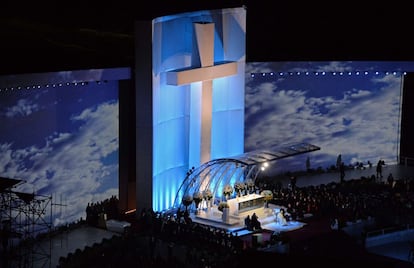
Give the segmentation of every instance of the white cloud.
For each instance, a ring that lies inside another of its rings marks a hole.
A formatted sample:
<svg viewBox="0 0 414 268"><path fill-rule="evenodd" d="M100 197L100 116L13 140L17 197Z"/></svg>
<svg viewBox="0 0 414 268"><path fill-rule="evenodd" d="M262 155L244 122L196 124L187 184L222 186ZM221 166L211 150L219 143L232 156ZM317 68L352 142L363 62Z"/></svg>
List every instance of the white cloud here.
<svg viewBox="0 0 414 268"><path fill-rule="evenodd" d="M19 99L16 105L11 107L7 108L5 113L6 117L12 118L18 116L27 116L31 114L39 109L39 106L31 101L27 99Z"/></svg>
<svg viewBox="0 0 414 268"><path fill-rule="evenodd" d="M396 141L398 133L398 115L400 91L399 77L390 75L379 79L372 80L376 84L381 86L377 92L369 91L365 89L353 88L344 92L343 98L334 96L318 97L309 97L305 90L285 90L278 88L277 83L265 82L259 85L252 94L246 97L246 107L254 107L246 111L247 124L252 129L246 129L246 149L265 148L275 144L285 144L294 141L300 142L305 141L321 146L322 150L313 154L333 158L334 160L339 153L345 156L357 156L361 162L370 159L372 163L376 158L385 156L392 160L392 155L397 155ZM246 92L253 92L251 88L247 87Z"/></svg>
<svg viewBox="0 0 414 268"><path fill-rule="evenodd" d="M17 189L22 192L35 193L61 197L66 201L65 217L69 222L78 220L85 212L86 204L103 196L100 188L111 174L117 174L117 167L102 163L102 159L118 150L118 102L113 103L105 103L95 108L86 109L72 120L83 122L76 133L55 133L47 139L47 144L43 148L30 147L11 151L10 146L4 145L0 146L2 158L0 169L4 171L5 177L8 174L22 178L27 181ZM105 190L113 194L118 191L118 187ZM25 167L25 163L30 163L29 167Z"/></svg>

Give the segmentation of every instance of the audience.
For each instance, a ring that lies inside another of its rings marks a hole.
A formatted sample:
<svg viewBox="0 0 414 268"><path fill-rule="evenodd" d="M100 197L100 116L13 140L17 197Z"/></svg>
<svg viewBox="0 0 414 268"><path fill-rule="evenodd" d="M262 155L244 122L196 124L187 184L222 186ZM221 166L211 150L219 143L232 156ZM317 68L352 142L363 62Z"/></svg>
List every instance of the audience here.
<svg viewBox="0 0 414 268"><path fill-rule="evenodd" d="M148 209L141 212L136 220L132 219L133 230L128 234L111 239L82 252L69 255L65 258L61 258L59 267L77 267L81 266L100 267L112 263L119 265L133 265L141 267L210 267L240 267L242 255L251 250L235 232L228 232L223 229L196 223L179 211L175 214L165 214ZM316 219L328 218L332 219L330 229L337 230L346 224L374 217L377 223L377 227L404 224L414 224L413 197L412 193L413 185L413 178L397 179L393 178L393 187L375 180L376 176L371 177L362 177L358 179L350 179L343 183L334 183L303 187L296 187L295 191L282 187L277 183L258 181L256 187L261 190L265 189L264 185L273 192L273 199L271 203L284 207L287 211L282 208L277 216L283 224L287 224L288 214L291 219L303 220L306 215L312 215L311 219ZM103 212L110 217L118 217L117 210L112 206L116 204L115 198L98 203L87 205L87 224L96 225L96 216ZM256 214L245 217L245 228L254 231L262 231L261 225ZM182 248L185 253L180 260L175 248ZM160 247L165 247L167 254L161 254ZM280 240L280 234L274 238Z"/></svg>

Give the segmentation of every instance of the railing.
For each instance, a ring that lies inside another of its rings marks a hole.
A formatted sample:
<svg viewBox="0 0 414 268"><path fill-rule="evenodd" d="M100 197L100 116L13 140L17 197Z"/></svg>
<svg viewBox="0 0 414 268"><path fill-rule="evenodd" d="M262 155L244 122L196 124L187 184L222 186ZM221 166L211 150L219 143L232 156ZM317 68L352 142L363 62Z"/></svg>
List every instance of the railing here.
<svg viewBox="0 0 414 268"><path fill-rule="evenodd" d="M389 234L402 231L410 230L414 228L414 225L407 224L407 225L400 226L396 226L385 228L380 229L378 230L370 231L366 233L366 238L373 237L381 235Z"/></svg>
<svg viewBox="0 0 414 268"><path fill-rule="evenodd" d="M365 246L368 247L375 246L392 242L401 241L413 241L414 237L414 225L408 224L406 225L384 228L377 230L367 232L365 238Z"/></svg>
<svg viewBox="0 0 414 268"><path fill-rule="evenodd" d="M414 166L414 158L412 157L410 157L400 156L400 161L399 161L401 165L408 166Z"/></svg>

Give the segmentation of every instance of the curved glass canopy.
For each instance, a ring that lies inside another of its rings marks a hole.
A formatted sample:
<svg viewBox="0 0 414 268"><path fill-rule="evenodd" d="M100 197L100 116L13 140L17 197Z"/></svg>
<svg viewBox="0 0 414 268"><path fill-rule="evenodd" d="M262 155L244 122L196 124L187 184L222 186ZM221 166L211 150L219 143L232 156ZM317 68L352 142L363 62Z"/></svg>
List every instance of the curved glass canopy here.
<svg viewBox="0 0 414 268"><path fill-rule="evenodd" d="M288 157L313 151L320 150L320 147L306 143L296 143L279 146L274 146L265 150L256 150L231 157L211 160L203 164L197 168L192 168L187 174L183 182L177 192L174 203L174 208L179 208L182 204L183 197L188 196L192 197L199 192L202 196L207 191L211 191L214 204L224 199L223 190L226 185L234 186L236 182L249 183L254 183L258 175L265 165L269 162Z"/></svg>

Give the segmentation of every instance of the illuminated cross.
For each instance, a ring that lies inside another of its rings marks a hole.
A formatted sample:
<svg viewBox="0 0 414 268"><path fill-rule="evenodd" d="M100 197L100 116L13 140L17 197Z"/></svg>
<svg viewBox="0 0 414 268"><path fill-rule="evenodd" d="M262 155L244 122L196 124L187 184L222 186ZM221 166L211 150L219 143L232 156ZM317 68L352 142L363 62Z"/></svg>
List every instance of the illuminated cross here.
<svg viewBox="0 0 414 268"><path fill-rule="evenodd" d="M213 79L220 78L237 74L237 62L214 63L214 23L195 23L194 25L201 66L197 66L179 70L171 71L167 73L167 84L172 85L180 85L189 84L195 82L202 82L201 121L201 153L200 158L201 164L211 160L211 140L212 118L212 91Z"/></svg>

